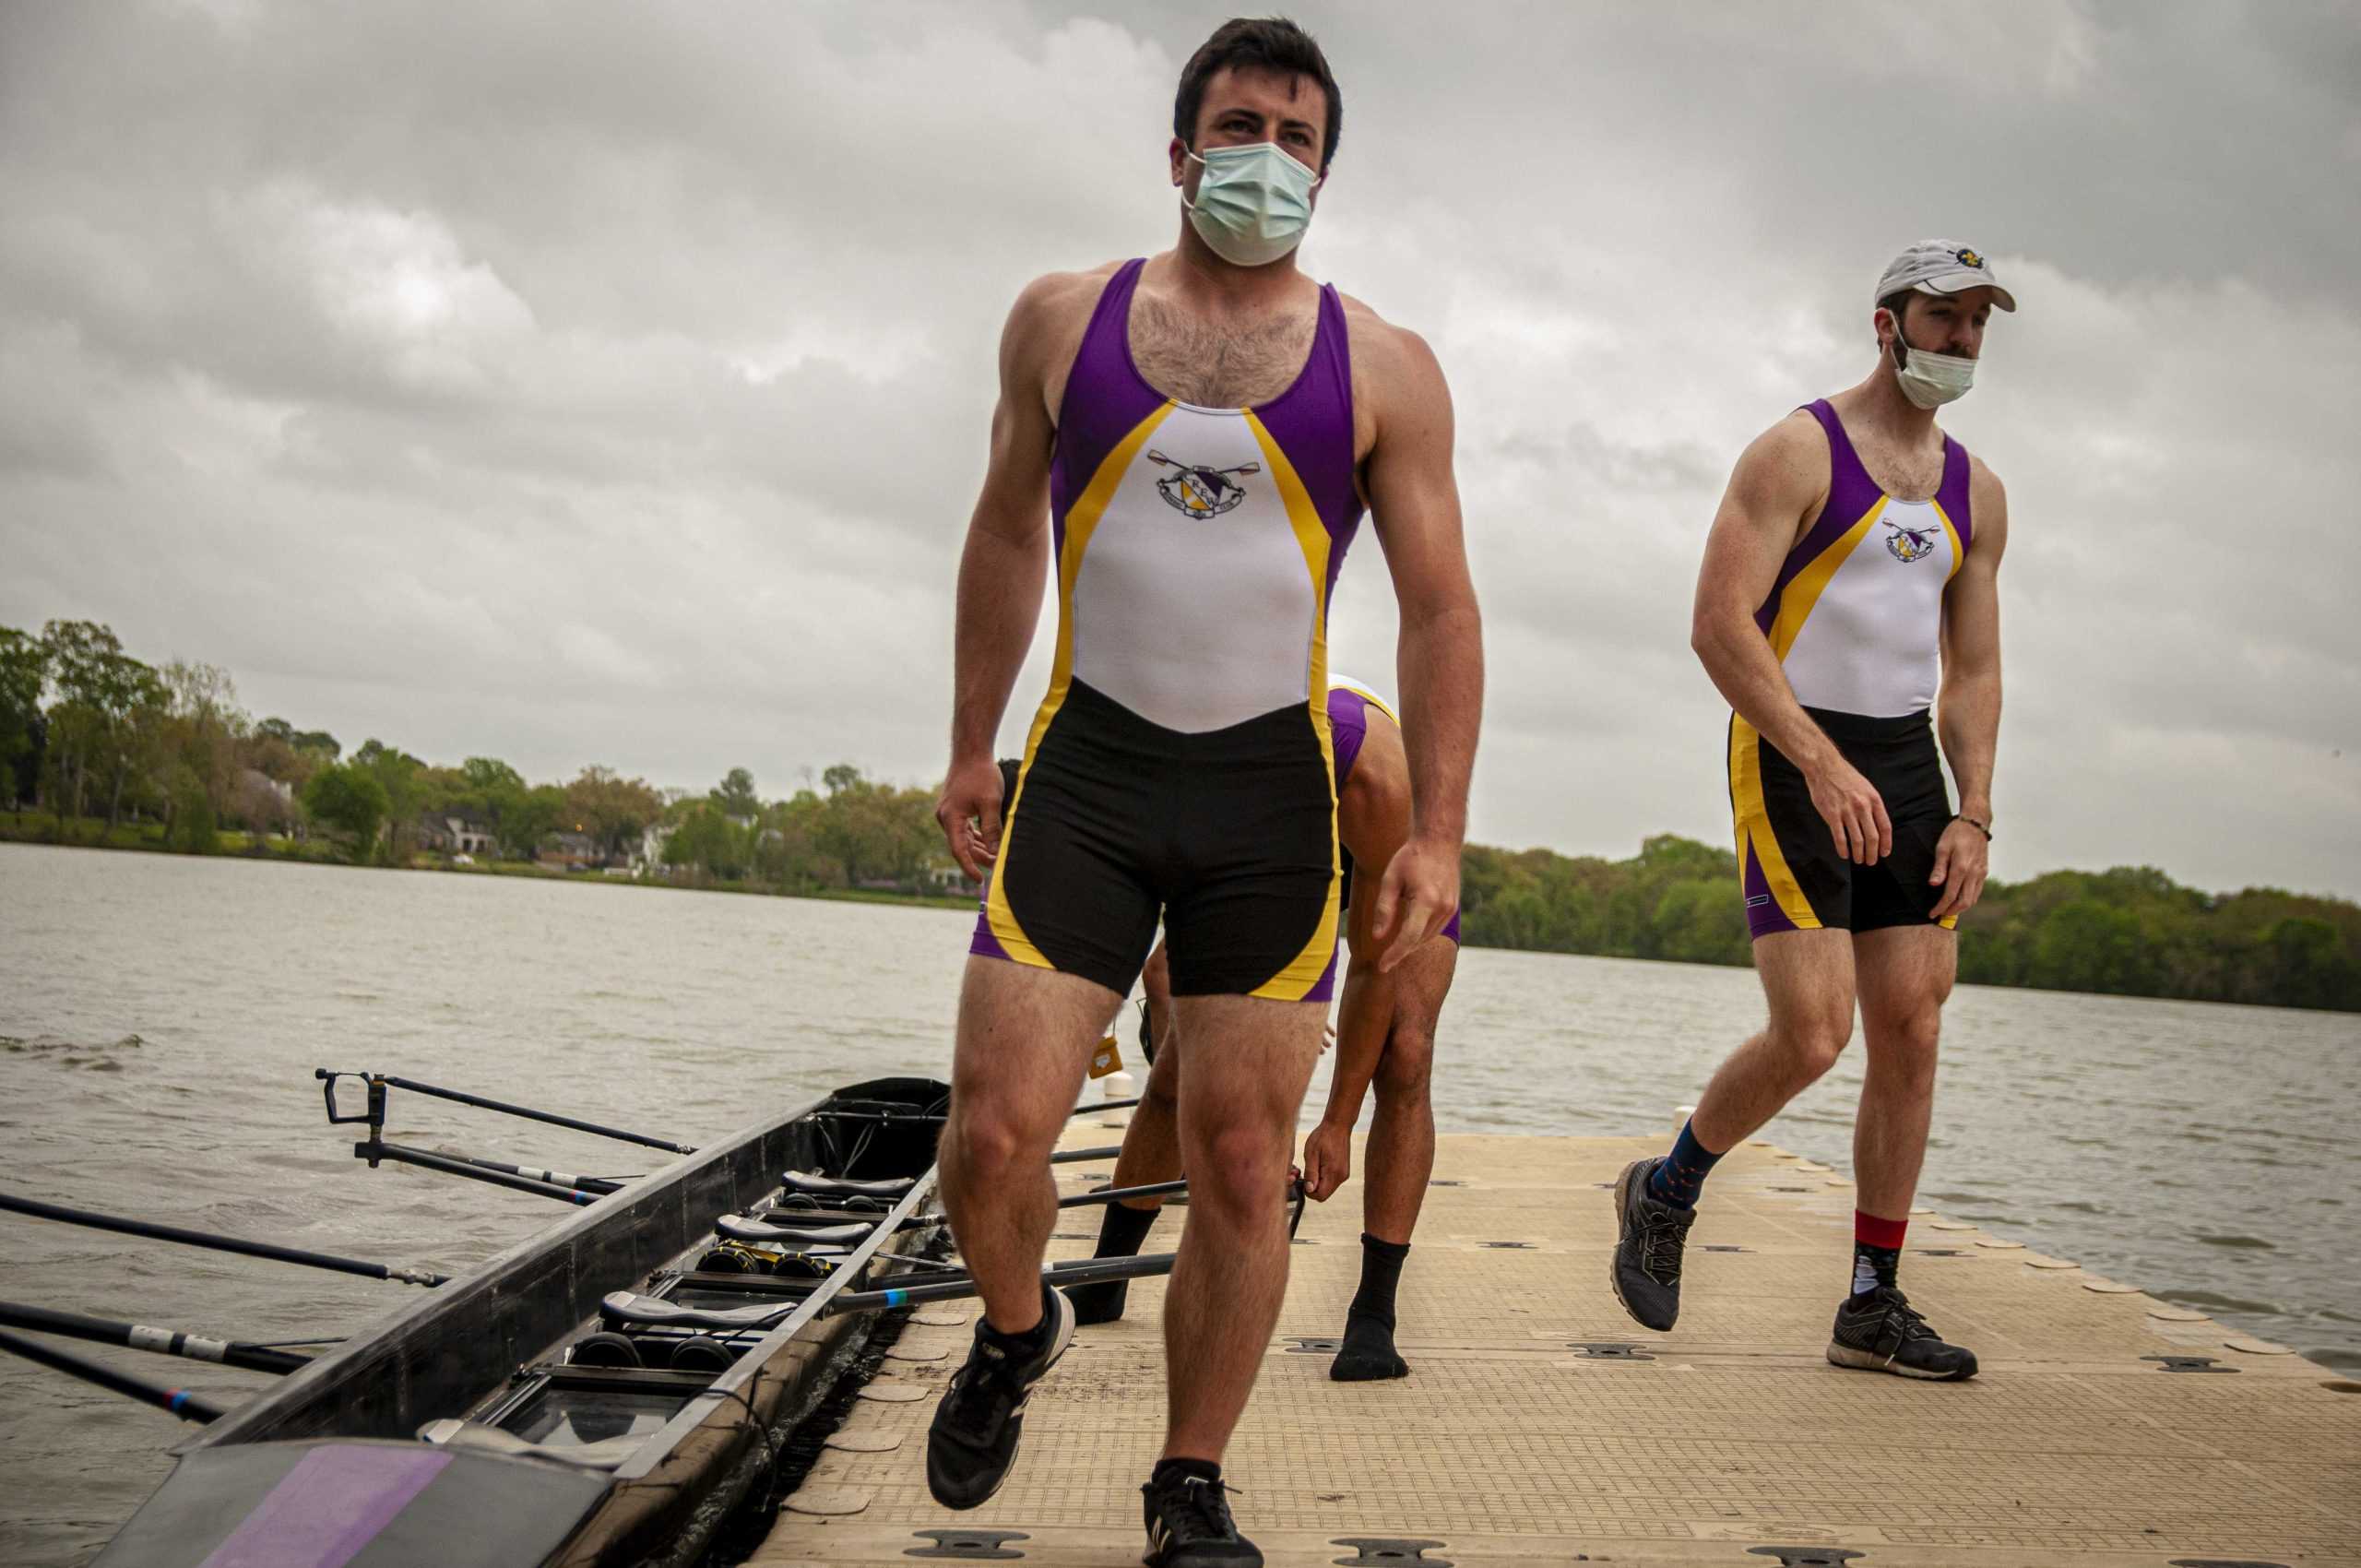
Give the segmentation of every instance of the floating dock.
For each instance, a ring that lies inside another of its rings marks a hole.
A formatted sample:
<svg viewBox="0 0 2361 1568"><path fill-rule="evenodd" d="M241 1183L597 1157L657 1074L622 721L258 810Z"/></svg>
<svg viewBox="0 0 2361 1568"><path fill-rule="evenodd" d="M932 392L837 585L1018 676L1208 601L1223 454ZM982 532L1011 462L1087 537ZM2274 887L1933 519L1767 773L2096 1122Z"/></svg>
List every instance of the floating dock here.
<svg viewBox="0 0 2361 1568"><path fill-rule="evenodd" d="M1307 1210L1277 1329L1225 1466L1241 1529L1276 1564L1453 1568L1587 1562L1909 1568L2258 1568L2361 1563L2361 1384L2138 1290L1937 1214L1915 1215L1901 1282L1940 1331L1978 1351L1982 1373L1965 1384L1928 1384L1831 1367L1823 1353L1851 1248L1852 1184L1827 1168L1754 1143L1718 1168L1689 1244L1681 1322L1671 1335L1650 1335L1625 1317L1606 1281L1615 1229L1607 1188L1626 1160L1660 1150L1663 1140L1445 1135L1400 1293L1397 1342L1413 1372L1397 1383L1334 1384L1326 1370L1359 1273L1359 1184ZM919 1311L752 1561L759 1568L968 1561L1072 1567L1137 1563L1144 1542L1138 1491L1162 1440L1161 1278L1133 1283L1126 1320L1086 1329L1029 1403L1023 1449L1004 1491L980 1510L956 1515L931 1503L923 1479L924 1432L946 1378L965 1355L975 1303ZM1096 1210L1063 1211L1053 1256L1086 1256L1096 1238ZM1062 1191L1104 1180L1104 1167L1059 1166ZM1185 1209L1160 1218L1146 1250L1173 1247ZM1107 1140L1084 1118L1070 1145Z"/></svg>

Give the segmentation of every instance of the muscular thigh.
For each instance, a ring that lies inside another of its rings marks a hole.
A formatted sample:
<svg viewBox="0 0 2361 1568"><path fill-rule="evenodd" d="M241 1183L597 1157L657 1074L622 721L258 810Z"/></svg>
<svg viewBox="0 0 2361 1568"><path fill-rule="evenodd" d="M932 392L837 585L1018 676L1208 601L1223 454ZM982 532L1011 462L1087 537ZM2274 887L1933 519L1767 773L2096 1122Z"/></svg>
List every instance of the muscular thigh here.
<svg viewBox="0 0 2361 1568"><path fill-rule="evenodd" d="M1855 936L1842 930L1794 930L1759 937L1753 944L1754 961L1766 995L1774 1031L1806 1032L1816 1029L1849 1033L1855 1000Z"/></svg>
<svg viewBox="0 0 2361 1568"><path fill-rule="evenodd" d="M1181 1055L1180 1094L1183 1129L1192 1139L1241 1124L1290 1132L1322 1045L1327 1013L1326 1004L1280 1002L1240 996L1177 997L1178 1027L1175 1049Z"/></svg>
<svg viewBox="0 0 2361 1568"><path fill-rule="evenodd" d="M1956 971L1957 938L1952 931L1928 923L1857 932L1853 939L1857 989L1865 1028L1873 1044L1888 1026L1928 1021L1951 994Z"/></svg>
<svg viewBox="0 0 2361 1568"><path fill-rule="evenodd" d="M966 1112L989 1107L1028 1126L1058 1125L1071 1110L1088 1060L1122 1000L1121 994L1075 975L971 956L963 983L953 1069L954 1100Z"/></svg>

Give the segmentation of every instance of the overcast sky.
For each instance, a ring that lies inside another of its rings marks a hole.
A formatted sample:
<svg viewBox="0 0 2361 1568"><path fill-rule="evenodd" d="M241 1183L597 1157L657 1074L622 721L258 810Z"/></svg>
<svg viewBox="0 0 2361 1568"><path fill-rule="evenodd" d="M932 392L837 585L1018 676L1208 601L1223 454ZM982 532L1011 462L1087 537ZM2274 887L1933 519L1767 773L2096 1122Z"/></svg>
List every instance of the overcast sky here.
<svg viewBox="0 0 2361 1568"><path fill-rule="evenodd" d="M912 783L943 768L955 556L983 463L1000 321L1026 278L1167 247L1178 226L1164 156L1177 69L1225 7L958 4L20 3L0 9L0 624L103 619L138 656L223 664L253 710L447 761L491 754L547 778L595 762L697 788L742 764L772 795L839 759ZM2361 639L2355 619L2361 476L2361 30L2350 6L2013 4L1926 18L1904 5L1454 6L1301 5L1345 89L1344 138L1303 261L1435 345L1459 403L1458 468L1492 671L1471 836L1619 857L1661 829L1727 842L1722 705L1687 647L1687 612L1703 536L1737 451L1795 404L1852 384L1871 363L1870 285L1903 243L1950 235L1987 251L2023 307L1995 321L1976 389L1945 422L2011 488L1996 873L2149 862L2209 888L2264 883L2361 895ZM1394 624L1382 559L1365 530L1338 591L1334 663L1392 686ZM1013 750L1047 675L1038 644L1002 732Z"/></svg>

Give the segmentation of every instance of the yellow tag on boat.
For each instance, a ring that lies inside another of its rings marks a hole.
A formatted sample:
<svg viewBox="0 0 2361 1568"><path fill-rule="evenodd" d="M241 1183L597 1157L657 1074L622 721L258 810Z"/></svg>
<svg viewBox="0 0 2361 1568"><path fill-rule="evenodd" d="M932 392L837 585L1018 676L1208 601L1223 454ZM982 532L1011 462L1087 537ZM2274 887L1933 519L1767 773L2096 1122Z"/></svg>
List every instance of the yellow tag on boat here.
<svg viewBox="0 0 2361 1568"><path fill-rule="evenodd" d="M1092 1058L1087 1075L1093 1079L1101 1078L1122 1068L1122 1063L1116 1037L1110 1033L1104 1039Z"/></svg>

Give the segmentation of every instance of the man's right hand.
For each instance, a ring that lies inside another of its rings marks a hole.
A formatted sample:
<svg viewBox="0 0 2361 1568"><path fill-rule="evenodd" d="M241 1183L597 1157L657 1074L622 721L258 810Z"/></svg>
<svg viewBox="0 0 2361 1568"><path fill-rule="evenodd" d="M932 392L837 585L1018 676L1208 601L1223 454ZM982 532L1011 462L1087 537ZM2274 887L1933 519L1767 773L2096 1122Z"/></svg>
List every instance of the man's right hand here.
<svg viewBox="0 0 2361 1568"><path fill-rule="evenodd" d="M1818 769L1805 770L1812 802L1831 830L1838 853L1861 866L1874 864L1892 851L1892 827L1880 796L1864 776L1839 756Z"/></svg>
<svg viewBox="0 0 2361 1568"><path fill-rule="evenodd" d="M999 848L1003 782L998 763L989 756L953 763L934 811L953 857L970 879L981 884Z"/></svg>
<svg viewBox="0 0 2361 1568"><path fill-rule="evenodd" d="M1302 1176L1309 1197L1324 1203L1350 1176L1350 1128L1338 1128L1323 1120L1306 1138L1303 1149Z"/></svg>

